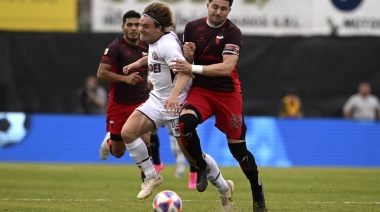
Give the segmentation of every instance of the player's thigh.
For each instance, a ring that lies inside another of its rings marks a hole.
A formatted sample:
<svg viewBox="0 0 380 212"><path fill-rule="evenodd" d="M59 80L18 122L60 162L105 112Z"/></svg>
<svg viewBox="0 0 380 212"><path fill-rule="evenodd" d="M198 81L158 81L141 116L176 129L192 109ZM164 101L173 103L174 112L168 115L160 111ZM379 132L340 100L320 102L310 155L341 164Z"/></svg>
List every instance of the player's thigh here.
<svg viewBox="0 0 380 212"><path fill-rule="evenodd" d="M120 135L121 133L122 128L124 124L129 117L140 104L127 104L129 105L117 103L111 99L107 109L107 131L108 131L113 134Z"/></svg>
<svg viewBox="0 0 380 212"><path fill-rule="evenodd" d="M128 143L132 142L132 141L141 136L152 131L155 127L154 123L147 117L142 113L141 112L136 110L131 115L125 123L122 129L122 136L125 142Z"/></svg>
<svg viewBox="0 0 380 212"><path fill-rule="evenodd" d="M220 130L226 135L228 139L239 141L240 140L245 140L246 126L244 122L244 119L242 111L243 106L242 105L242 99L241 94L237 93L233 93L229 94L222 94L220 99L224 99L226 101L221 101L217 102L219 107L215 107L215 126ZM229 104L229 102L233 102L236 104Z"/></svg>

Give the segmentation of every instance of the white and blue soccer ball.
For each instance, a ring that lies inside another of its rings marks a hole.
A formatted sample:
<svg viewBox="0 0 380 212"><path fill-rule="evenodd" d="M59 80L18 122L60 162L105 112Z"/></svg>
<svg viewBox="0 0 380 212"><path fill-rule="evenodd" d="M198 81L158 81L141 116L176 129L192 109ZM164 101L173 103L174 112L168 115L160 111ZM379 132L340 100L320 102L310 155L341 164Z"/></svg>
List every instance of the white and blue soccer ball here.
<svg viewBox="0 0 380 212"><path fill-rule="evenodd" d="M22 112L0 112L0 148L6 146L19 143L24 139L27 134L28 130L28 115Z"/></svg>
<svg viewBox="0 0 380 212"><path fill-rule="evenodd" d="M168 190L164 190L164 191L159 192L155 197L153 201L153 206L154 212L180 212L182 208L182 201L178 194L173 191Z"/></svg>

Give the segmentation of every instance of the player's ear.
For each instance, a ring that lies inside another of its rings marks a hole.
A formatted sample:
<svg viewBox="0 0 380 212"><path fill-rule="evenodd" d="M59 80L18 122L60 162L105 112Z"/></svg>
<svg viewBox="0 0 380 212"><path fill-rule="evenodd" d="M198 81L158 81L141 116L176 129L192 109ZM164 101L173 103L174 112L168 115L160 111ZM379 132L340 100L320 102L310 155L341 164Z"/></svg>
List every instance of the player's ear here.
<svg viewBox="0 0 380 212"><path fill-rule="evenodd" d="M157 29L157 33L158 32L162 31L163 27L160 25L155 29Z"/></svg>

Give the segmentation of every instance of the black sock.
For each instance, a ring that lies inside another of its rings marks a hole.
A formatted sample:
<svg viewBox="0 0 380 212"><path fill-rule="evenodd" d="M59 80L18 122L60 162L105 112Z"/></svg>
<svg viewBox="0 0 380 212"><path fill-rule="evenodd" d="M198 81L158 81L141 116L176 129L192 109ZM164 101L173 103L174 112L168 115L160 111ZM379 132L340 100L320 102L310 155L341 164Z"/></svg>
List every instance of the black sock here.
<svg viewBox="0 0 380 212"><path fill-rule="evenodd" d="M159 139L157 134L152 134L150 139L151 153L152 158L153 162L153 164L158 165L162 164L161 163L159 151L159 145L160 147Z"/></svg>
<svg viewBox="0 0 380 212"><path fill-rule="evenodd" d="M196 131L194 131L191 136L189 136L185 138L187 143L186 147L185 147L188 152L196 162L198 168L203 170L204 169L207 167L207 164L203 157L203 154L200 143L200 140Z"/></svg>
<svg viewBox="0 0 380 212"><path fill-rule="evenodd" d="M196 172L197 170L196 166L190 165L190 172Z"/></svg>
<svg viewBox="0 0 380 212"><path fill-rule="evenodd" d="M249 181L250 181L252 193L253 192L260 190L259 184L258 181L258 174L259 174L255 160L254 156L252 154L246 147L246 142L241 142L243 143L238 143L228 144L230 150L234 158L238 161L241 168L243 172Z"/></svg>

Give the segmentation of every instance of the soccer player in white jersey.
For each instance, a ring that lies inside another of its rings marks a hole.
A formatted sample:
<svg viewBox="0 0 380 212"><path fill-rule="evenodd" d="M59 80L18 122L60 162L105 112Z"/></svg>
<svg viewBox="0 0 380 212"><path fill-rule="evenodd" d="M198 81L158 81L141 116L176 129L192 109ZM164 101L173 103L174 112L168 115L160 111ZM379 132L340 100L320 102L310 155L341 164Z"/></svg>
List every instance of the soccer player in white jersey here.
<svg viewBox="0 0 380 212"><path fill-rule="evenodd" d="M146 57L124 67L124 73L147 64L149 65L149 78L152 82L153 88L147 101L135 110L124 125L121 134L124 141L130 153L131 157L139 167L145 174L146 178L141 187L141 190L137 196L138 199L144 199L152 194L152 190L163 182L163 178L155 170L148 154L145 143L141 140L140 136L144 134L160 127L166 125L179 137L178 120L178 114L180 107L184 102L191 85L190 75L186 74L176 74L169 68L170 62L176 58L183 58L182 52L178 37L175 33L168 31L168 29L173 23L173 16L169 7L161 3L152 3L146 7L144 13L141 18L139 27L140 35L140 39L145 42L149 43L148 60Z"/></svg>
<svg viewBox="0 0 380 212"><path fill-rule="evenodd" d="M149 77L153 85L153 89L150 93L148 100L135 110L125 123L122 130L122 137L130 153L131 157L147 177L141 186L141 190L137 196L138 199L145 199L151 195L154 188L160 185L164 181L161 175L156 172L150 159L145 144L139 137L145 133L165 125L169 127L177 139L179 145L189 163L193 165L197 165L187 152L180 141L180 137L178 125L178 119L180 110L186 98L192 82L189 74L176 74L170 69L171 61L178 58L184 60L179 40L176 34L167 30L173 23L173 16L169 7L165 3L156 2L147 6L144 11L140 20L140 39L145 42L149 43L149 47L148 56L124 67L124 72L127 73L129 69L134 69L148 63L149 69ZM211 156L205 154L210 171L208 175L209 180L216 183L214 184L218 191L232 189L228 185L217 183L221 181L225 182L216 163Z"/></svg>

